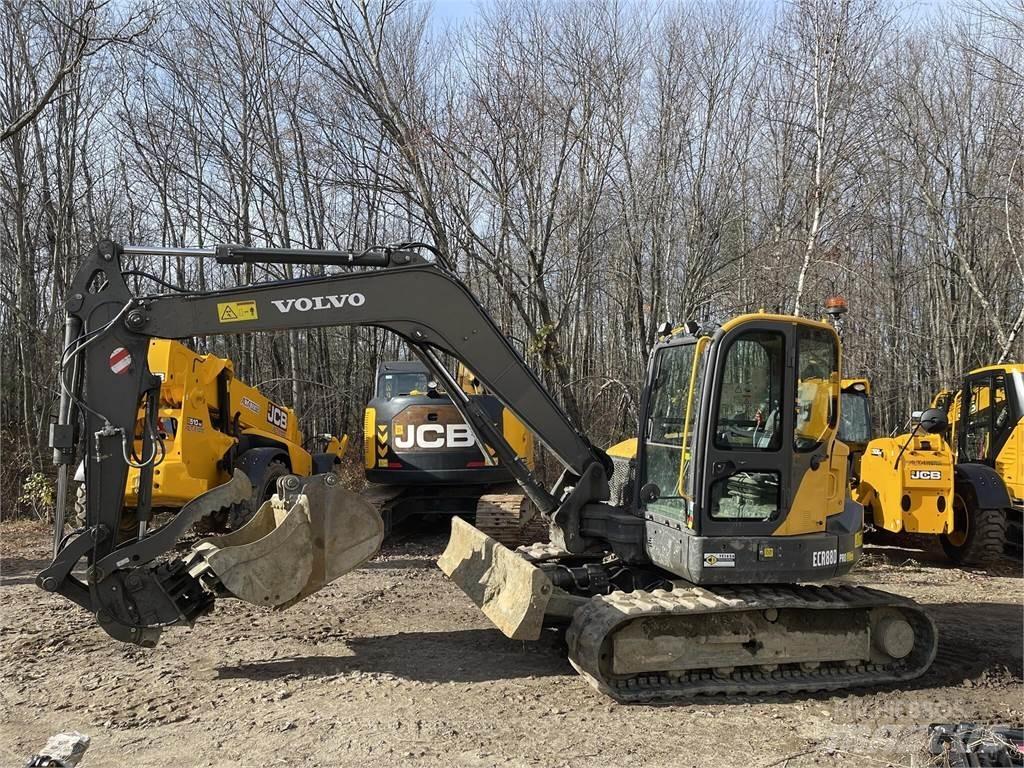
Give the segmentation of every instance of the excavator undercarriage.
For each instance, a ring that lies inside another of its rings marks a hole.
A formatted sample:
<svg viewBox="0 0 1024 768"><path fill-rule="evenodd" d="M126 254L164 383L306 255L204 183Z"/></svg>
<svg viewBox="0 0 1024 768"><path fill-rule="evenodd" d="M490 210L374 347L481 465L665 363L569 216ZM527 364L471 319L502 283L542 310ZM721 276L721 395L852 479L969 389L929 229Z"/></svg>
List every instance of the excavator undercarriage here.
<svg viewBox="0 0 1024 768"><path fill-rule="evenodd" d="M873 589L852 586L766 585L701 587L650 569L632 569L613 559L575 556L546 544L512 551L456 518L449 545L437 564L508 638L536 640L545 627L565 626L570 662L595 688L622 702L689 697L700 694L741 694L819 691L898 682L916 678L929 668L937 649L935 624L915 602ZM650 588L621 588L639 581Z"/></svg>

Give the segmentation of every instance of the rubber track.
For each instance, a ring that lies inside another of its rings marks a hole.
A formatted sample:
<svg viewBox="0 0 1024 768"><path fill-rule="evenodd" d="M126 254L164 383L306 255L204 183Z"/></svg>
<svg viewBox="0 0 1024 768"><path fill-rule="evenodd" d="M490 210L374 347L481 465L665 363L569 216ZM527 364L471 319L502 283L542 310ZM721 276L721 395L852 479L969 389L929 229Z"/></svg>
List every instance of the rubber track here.
<svg viewBox="0 0 1024 768"><path fill-rule="evenodd" d="M391 486L380 484L368 484L360 493L360 496L372 505L385 524L385 535L389 535L392 530L391 509L393 504L403 492L403 486Z"/></svg>
<svg viewBox="0 0 1024 768"><path fill-rule="evenodd" d="M755 586L747 587L686 588L673 590L621 592L596 597L577 611L566 636L570 662L594 687L621 702L639 702L709 695L767 694L824 691L897 682L916 678L928 670L937 652L937 632L933 622L920 606L908 599L869 588L844 586ZM607 679L602 671L601 656L613 633L628 623L651 616L760 611L770 608L783 609L829 610L869 609L889 606L900 610L915 632L915 647L906 658L887 664L823 662L815 669L805 669L799 663L779 664L771 671L761 666L737 667L731 674L721 675L711 669L644 673Z"/></svg>

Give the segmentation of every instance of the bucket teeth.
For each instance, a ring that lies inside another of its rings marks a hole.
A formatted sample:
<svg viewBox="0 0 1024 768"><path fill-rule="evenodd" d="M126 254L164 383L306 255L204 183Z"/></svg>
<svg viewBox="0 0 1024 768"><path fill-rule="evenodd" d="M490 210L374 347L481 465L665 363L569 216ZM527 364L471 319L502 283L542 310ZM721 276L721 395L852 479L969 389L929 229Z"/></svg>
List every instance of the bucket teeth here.
<svg viewBox="0 0 1024 768"><path fill-rule="evenodd" d="M300 490L283 498L279 495L264 503L250 521L235 532L202 540L193 549L189 568L193 576L212 576L220 588L238 598L253 604L284 609L324 587L338 577L356 568L376 554L383 539L384 527L381 517L372 506L358 495L344 489L336 475L328 474L305 479L287 478L281 487L304 482Z"/></svg>

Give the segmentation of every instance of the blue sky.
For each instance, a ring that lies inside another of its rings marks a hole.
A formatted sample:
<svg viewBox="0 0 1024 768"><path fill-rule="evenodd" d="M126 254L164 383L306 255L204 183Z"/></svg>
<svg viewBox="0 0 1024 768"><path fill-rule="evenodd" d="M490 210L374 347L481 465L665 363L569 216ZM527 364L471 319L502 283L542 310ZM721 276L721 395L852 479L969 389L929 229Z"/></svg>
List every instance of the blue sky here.
<svg viewBox="0 0 1024 768"><path fill-rule="evenodd" d="M457 21L469 16L473 15L477 7L477 0L434 0L431 4L433 8L433 17L439 21Z"/></svg>
<svg viewBox="0 0 1024 768"><path fill-rule="evenodd" d="M473 16L481 0L428 0L432 8L432 18L438 22L455 22ZM901 0L894 2L888 4L902 7L903 15L912 17L945 7L953 5L957 0ZM767 5L773 5L779 0L760 0ZM686 0L677 0L682 3Z"/></svg>

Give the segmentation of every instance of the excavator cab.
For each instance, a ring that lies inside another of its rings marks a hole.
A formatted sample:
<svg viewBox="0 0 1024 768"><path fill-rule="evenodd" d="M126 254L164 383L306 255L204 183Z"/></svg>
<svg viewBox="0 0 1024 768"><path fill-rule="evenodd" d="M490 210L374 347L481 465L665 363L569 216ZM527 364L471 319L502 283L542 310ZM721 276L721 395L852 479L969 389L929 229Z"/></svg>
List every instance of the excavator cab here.
<svg viewBox="0 0 1024 768"><path fill-rule="evenodd" d="M665 341L654 350L637 459L638 492L632 507L646 519L646 548L652 562L697 584L742 579L748 583L807 579L844 572L853 564L860 521L857 509L845 507L846 449L836 439L839 395L838 340L830 326L802 319L759 314L738 317L711 335L684 334Z"/></svg>
<svg viewBox="0 0 1024 768"><path fill-rule="evenodd" d="M615 530L616 555L625 562L650 564L693 584L774 583L824 579L850 571L859 553L863 509L847 499L847 447L837 439L840 382L838 338L830 325L800 318L757 314L738 317L712 332L685 331L669 336L654 348L649 366L638 439L624 456L615 456L610 502L585 506L581 511L583 533L590 527L587 517L608 518L610 508L621 513L599 524ZM535 586L529 564L497 554L491 541L470 526L456 520L448 549L438 564L469 594L486 597L480 606L508 635L517 636L540 623L521 597ZM552 541L558 541L558 514L552 522Z"/></svg>
<svg viewBox="0 0 1024 768"><path fill-rule="evenodd" d="M582 534L601 533L601 543L588 551L587 541L558 544L559 512L552 518L552 546L508 550L461 521L453 522L452 537L438 564L509 638L536 639L545 626L566 623L570 662L598 688L623 702L736 690L796 690L803 686L841 688L850 679L902 679L920 674L934 654L934 628L917 608L874 592L779 586L821 581L850 572L860 553L864 509L847 497L848 448L837 438L841 379L839 341L832 326L801 318L760 313L742 316L714 329L685 328L661 341L652 352L636 442L626 441L612 448L614 467L609 502L585 504L579 511Z"/></svg>

